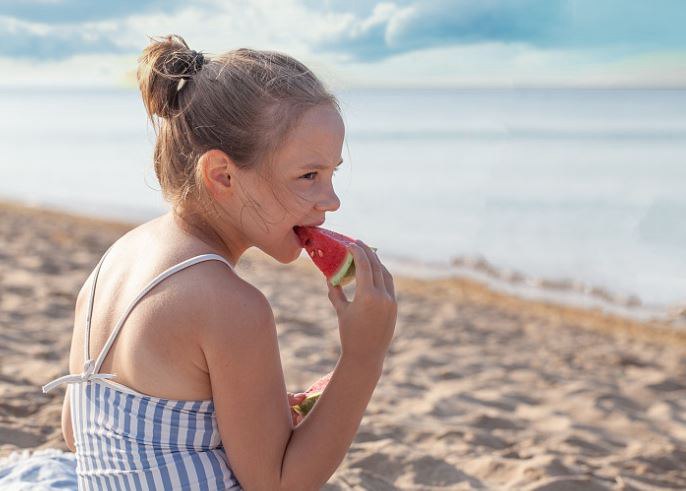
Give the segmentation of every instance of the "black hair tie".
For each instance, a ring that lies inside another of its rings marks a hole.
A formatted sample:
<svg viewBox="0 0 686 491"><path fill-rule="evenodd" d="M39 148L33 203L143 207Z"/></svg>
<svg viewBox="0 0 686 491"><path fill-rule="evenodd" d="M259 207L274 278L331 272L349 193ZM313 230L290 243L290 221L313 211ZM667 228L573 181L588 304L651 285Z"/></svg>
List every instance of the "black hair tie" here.
<svg viewBox="0 0 686 491"><path fill-rule="evenodd" d="M192 60L189 67L190 71L189 75L192 75L196 73L201 70L206 61L203 54L192 49L191 52Z"/></svg>
<svg viewBox="0 0 686 491"><path fill-rule="evenodd" d="M190 55L188 63L186 65L184 72L179 79L175 89L177 94L185 85L187 80L189 80L197 73L202 69L203 65L209 62L209 60L206 60L203 54L192 49L189 54Z"/></svg>

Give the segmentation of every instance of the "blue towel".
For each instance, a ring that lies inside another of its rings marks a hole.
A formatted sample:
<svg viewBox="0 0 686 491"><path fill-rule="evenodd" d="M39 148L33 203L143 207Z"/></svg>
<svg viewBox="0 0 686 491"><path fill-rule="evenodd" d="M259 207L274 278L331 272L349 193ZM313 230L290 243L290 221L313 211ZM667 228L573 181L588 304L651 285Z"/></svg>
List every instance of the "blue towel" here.
<svg viewBox="0 0 686 491"><path fill-rule="evenodd" d="M33 451L25 450L20 452L16 451L7 457L0 460L0 489L4 491L24 491L77 490L76 459L74 453L51 448Z"/></svg>

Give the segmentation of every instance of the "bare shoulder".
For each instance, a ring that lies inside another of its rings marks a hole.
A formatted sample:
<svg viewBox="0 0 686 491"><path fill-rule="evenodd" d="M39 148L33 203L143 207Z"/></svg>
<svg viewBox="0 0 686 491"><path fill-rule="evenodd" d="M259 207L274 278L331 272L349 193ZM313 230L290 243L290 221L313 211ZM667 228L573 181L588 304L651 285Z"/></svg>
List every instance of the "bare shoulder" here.
<svg viewBox="0 0 686 491"><path fill-rule="evenodd" d="M272 310L268 300L264 294L256 287L235 274L217 274L218 264L205 277L206 283L191 294L197 297L199 304L204 306L205 312L205 321L203 325L203 337L211 342L221 338L231 337L233 335L242 336L246 329L265 328L274 328L274 320ZM208 270L213 267L208 265Z"/></svg>
<svg viewBox="0 0 686 491"><path fill-rule="evenodd" d="M166 308L173 312L172 319L167 318L167 325L172 321L184 326L195 325L192 337L202 344L205 339L215 339L218 329L226 334L228 329L241 326L246 315L266 306L272 313L267 300L259 290L239 276L233 269L219 261L211 260L197 263L176 273L160 285Z"/></svg>

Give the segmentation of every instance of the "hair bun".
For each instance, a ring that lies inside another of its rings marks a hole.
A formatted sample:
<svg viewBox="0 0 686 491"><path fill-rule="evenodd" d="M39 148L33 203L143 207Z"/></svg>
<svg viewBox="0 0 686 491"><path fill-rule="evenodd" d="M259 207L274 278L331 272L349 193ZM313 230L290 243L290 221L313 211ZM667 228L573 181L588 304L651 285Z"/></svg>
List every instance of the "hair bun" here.
<svg viewBox="0 0 686 491"><path fill-rule="evenodd" d="M190 49L184 39L177 35L170 35L163 37L151 38L151 44L144 49L139 61L137 77L144 104L150 117L156 115L165 118L172 117L178 110L178 100L177 93L186 81L201 70L204 64L208 62L202 53Z"/></svg>

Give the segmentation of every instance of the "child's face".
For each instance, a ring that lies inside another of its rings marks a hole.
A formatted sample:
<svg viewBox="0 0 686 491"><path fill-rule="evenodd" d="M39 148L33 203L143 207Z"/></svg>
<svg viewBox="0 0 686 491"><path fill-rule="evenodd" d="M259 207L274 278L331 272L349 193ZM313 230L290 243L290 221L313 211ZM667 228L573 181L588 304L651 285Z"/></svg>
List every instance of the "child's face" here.
<svg viewBox="0 0 686 491"><path fill-rule="evenodd" d="M301 247L293 228L297 225L319 225L325 219L325 212L338 210L340 202L334 190L332 179L336 167L342 160L342 148L345 131L343 121L334 107L322 106L308 109L274 158L269 181L255 182L252 206L259 202L259 215L250 214L250 219L258 222L253 230L254 245L282 263L292 262L300 255Z"/></svg>

